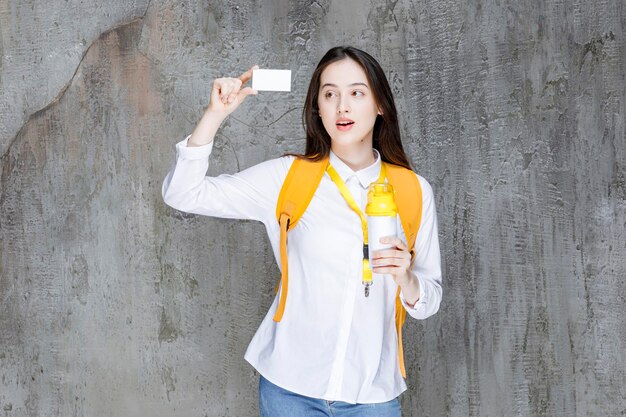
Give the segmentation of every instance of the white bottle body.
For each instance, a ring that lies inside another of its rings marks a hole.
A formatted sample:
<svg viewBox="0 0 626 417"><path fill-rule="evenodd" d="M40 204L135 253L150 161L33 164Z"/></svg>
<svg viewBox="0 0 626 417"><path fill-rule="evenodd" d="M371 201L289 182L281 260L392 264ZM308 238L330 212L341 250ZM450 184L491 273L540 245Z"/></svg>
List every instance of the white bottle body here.
<svg viewBox="0 0 626 417"><path fill-rule="evenodd" d="M369 259L373 259L373 252L379 250L392 248L395 245L380 243L380 238L385 237L397 237L397 225L396 216L375 216L369 215L367 217L368 237Z"/></svg>

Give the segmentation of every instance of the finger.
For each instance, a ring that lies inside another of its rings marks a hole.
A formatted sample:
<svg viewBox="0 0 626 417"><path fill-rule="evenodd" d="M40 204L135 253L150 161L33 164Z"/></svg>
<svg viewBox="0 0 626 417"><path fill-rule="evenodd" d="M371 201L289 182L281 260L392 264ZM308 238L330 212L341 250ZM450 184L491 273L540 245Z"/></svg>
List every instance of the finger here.
<svg viewBox="0 0 626 417"><path fill-rule="evenodd" d="M400 249L402 250L406 250L407 249L407 245L399 238L394 236L388 236L384 237L380 237L380 243L386 244L390 244L394 245Z"/></svg>
<svg viewBox="0 0 626 417"><path fill-rule="evenodd" d="M406 251L402 250L394 249L386 249L384 250L379 250L374 252L372 256L372 259L388 258L394 258L394 257L410 259L410 253Z"/></svg>
<svg viewBox="0 0 626 417"><path fill-rule="evenodd" d="M240 104L248 95L257 95L258 91L253 89L250 87L245 87L237 94L237 98Z"/></svg>
<svg viewBox="0 0 626 417"><path fill-rule="evenodd" d="M241 81L242 83L242 85L248 82L252 77L253 70L257 69L260 67L257 65L255 65L252 67L247 71L242 74L238 77Z"/></svg>
<svg viewBox="0 0 626 417"><path fill-rule="evenodd" d="M229 84L222 85L219 96L220 97L220 101L225 104L227 102L228 96L230 93L230 89L228 85Z"/></svg>
<svg viewBox="0 0 626 417"><path fill-rule="evenodd" d="M409 260L405 258L396 257L394 258L384 258L373 260L371 262L373 266L382 267L380 266L397 267L407 267L410 265Z"/></svg>
<svg viewBox="0 0 626 417"><path fill-rule="evenodd" d="M386 274L395 275L393 276L399 275L403 273L403 268L399 267L376 267L378 268L373 268L373 272L377 274Z"/></svg>
<svg viewBox="0 0 626 417"><path fill-rule="evenodd" d="M220 101L224 102L226 97L226 99L227 99L230 92L233 88L233 83L231 78L220 78L220 79L215 80L214 85L218 88Z"/></svg>
<svg viewBox="0 0 626 417"><path fill-rule="evenodd" d="M222 102L226 104L226 103L230 102L231 95L233 95L233 93L236 89L235 85L231 82L228 82L225 86L221 93Z"/></svg>
<svg viewBox="0 0 626 417"><path fill-rule="evenodd" d="M216 79L213 84L211 92L211 101L212 103L216 103L219 101L221 101L220 96L220 84Z"/></svg>
<svg viewBox="0 0 626 417"><path fill-rule="evenodd" d="M228 96L228 103L230 103L234 102L238 95L241 90L242 82L237 78L238 79L233 79L232 84L232 88L229 93Z"/></svg>

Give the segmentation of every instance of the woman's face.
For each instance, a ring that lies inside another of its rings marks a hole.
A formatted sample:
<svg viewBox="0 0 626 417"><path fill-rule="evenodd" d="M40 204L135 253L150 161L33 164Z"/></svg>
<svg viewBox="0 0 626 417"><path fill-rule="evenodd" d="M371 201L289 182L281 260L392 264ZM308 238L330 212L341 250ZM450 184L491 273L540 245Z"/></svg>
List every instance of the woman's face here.
<svg viewBox="0 0 626 417"><path fill-rule="evenodd" d="M364 70L352 59L346 58L328 65L322 72L320 80L320 88L318 92L318 107L323 124L331 139L332 147L368 143L371 147L373 130L377 115L380 114Z"/></svg>

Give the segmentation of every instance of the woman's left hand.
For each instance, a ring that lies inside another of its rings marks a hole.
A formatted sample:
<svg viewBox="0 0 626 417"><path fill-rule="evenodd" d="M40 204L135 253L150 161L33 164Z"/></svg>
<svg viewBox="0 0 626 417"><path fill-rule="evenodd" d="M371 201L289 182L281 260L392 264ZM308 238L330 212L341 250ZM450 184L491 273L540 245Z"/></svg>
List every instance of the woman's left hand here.
<svg viewBox="0 0 626 417"><path fill-rule="evenodd" d="M371 261L372 272L379 274L391 274L398 285L402 287L408 284L412 278L410 270L411 264L411 255L408 250L407 245L398 237L384 237L380 239L381 243L394 245L396 248L385 249L374 252Z"/></svg>

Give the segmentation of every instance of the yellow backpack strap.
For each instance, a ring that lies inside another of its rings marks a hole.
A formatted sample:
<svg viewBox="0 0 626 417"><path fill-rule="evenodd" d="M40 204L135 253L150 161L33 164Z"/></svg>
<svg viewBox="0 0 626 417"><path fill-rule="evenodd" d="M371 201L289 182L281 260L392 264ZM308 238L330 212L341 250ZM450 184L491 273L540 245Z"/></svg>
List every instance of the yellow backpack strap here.
<svg viewBox="0 0 626 417"><path fill-rule="evenodd" d="M324 174L328 162L328 158L315 162L300 158L296 158L293 162L281 188L276 208L276 215L280 228L280 249L281 275L279 304L273 320L280 323L284 313L288 291L288 267L287 244L287 232L295 226L306 210Z"/></svg>
<svg viewBox="0 0 626 417"><path fill-rule="evenodd" d="M414 253L414 245L421 222L422 208L422 191L416 174L411 170L384 162L387 173L387 178L389 182L393 187L395 191L394 197L398 210L403 229L405 233L409 250L413 259ZM396 307L395 318L398 337L398 353L400 369L403 377L406 378L406 373L404 361L402 337L402 329L406 316L406 311L402 305L400 298L401 289L398 287L396 298Z"/></svg>

